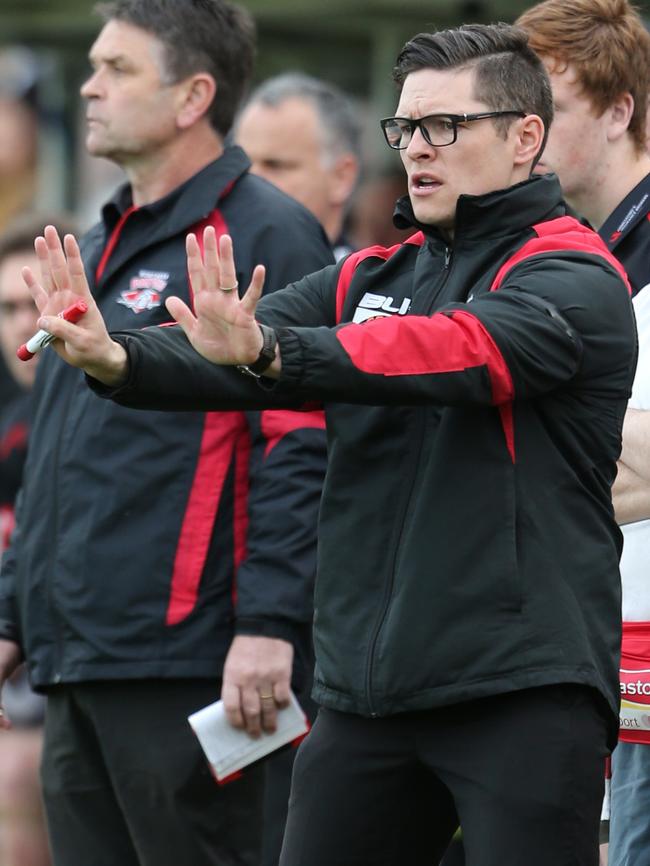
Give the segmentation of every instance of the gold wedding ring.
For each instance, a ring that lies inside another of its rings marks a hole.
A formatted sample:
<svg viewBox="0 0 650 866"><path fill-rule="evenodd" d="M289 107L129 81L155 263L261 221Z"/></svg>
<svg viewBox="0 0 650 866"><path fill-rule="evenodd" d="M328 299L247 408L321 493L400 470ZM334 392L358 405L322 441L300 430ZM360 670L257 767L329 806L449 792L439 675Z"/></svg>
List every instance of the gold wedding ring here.
<svg viewBox="0 0 650 866"><path fill-rule="evenodd" d="M222 286L220 287L221 291L226 292L230 292L236 290L238 287L238 282L236 282L234 286L230 287L224 287Z"/></svg>
<svg viewBox="0 0 650 866"><path fill-rule="evenodd" d="M273 694L264 694L260 693L260 699L263 700L271 700L275 699Z"/></svg>

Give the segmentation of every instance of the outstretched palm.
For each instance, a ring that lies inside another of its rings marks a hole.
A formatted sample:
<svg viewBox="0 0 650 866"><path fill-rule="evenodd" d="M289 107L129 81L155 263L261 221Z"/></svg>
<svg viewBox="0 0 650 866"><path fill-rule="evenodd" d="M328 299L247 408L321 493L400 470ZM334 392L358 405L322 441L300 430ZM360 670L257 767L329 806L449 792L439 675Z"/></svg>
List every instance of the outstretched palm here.
<svg viewBox="0 0 650 866"><path fill-rule="evenodd" d="M241 300L236 289L236 275L231 237L223 234L218 241L213 227L206 227L203 236L203 254L195 234L188 235L186 244L188 272L194 297L194 312L178 297L169 298L166 303L168 311L184 330L190 342L197 352L214 363L229 365L253 363L258 357L263 340L255 319L255 310L263 289L265 270L260 264L254 269L250 285Z"/></svg>

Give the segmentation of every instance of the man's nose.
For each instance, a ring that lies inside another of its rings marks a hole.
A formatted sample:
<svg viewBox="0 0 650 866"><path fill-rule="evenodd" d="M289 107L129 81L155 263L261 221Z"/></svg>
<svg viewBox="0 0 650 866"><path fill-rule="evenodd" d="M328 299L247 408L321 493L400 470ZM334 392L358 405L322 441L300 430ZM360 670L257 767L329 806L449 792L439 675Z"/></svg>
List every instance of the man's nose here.
<svg viewBox="0 0 650 866"><path fill-rule="evenodd" d="M100 86L100 70L95 70L90 75L82 84L80 88L80 94L84 100L99 96Z"/></svg>
<svg viewBox="0 0 650 866"><path fill-rule="evenodd" d="M423 134L420 125L414 129L406 151L409 157L413 159L425 157L434 159L437 154L437 149L426 141Z"/></svg>

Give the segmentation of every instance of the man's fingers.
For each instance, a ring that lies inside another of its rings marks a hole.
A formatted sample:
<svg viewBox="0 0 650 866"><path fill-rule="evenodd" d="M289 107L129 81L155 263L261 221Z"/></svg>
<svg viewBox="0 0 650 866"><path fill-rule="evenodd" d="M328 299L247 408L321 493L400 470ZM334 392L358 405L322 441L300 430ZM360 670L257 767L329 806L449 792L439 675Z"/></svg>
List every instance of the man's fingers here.
<svg viewBox="0 0 650 866"><path fill-rule="evenodd" d="M221 695L224 705L225 712L229 722L234 728L244 728L244 719L241 706L240 688L230 683L224 682Z"/></svg>
<svg viewBox="0 0 650 866"><path fill-rule="evenodd" d="M48 295L52 294L55 288L50 270L49 252L47 244L44 237L40 236L34 240L34 249L38 259L41 282L42 287Z"/></svg>
<svg viewBox="0 0 650 866"><path fill-rule="evenodd" d="M255 688L249 686L241 688L241 704L244 717L246 730L253 737L258 737L261 733L262 729L261 724L261 718L262 708L259 693Z"/></svg>
<svg viewBox="0 0 650 866"><path fill-rule="evenodd" d="M172 317L183 329L189 338L195 327L197 322L196 318L190 309L179 297L171 296L165 302L165 306Z"/></svg>
<svg viewBox="0 0 650 866"><path fill-rule="evenodd" d="M87 301L92 298L87 280L83 263L77 242L73 235L67 234L64 238L64 250L66 255L71 287L75 294L82 297Z"/></svg>
<svg viewBox="0 0 650 866"><path fill-rule="evenodd" d="M274 696L274 690L270 690L270 694L260 690L260 698L262 718L262 726L264 731L269 732L275 731L277 727L277 707L276 700Z"/></svg>
<svg viewBox="0 0 650 866"><path fill-rule="evenodd" d="M81 348L81 342L86 340L86 334L79 329L75 324L68 322L56 315L48 315L40 318L38 322L40 328L47 331L57 338L75 347Z"/></svg>
<svg viewBox="0 0 650 866"><path fill-rule="evenodd" d="M61 241L57 231L53 226L49 225L44 228L44 238L47 246L49 263L49 269L55 289L63 290L71 288L71 281L66 259Z"/></svg>
<svg viewBox="0 0 650 866"><path fill-rule="evenodd" d="M257 265L254 269L250 284L246 292L241 301L241 307L245 312L254 317L255 311L263 291L265 276L265 267L262 265Z"/></svg>
<svg viewBox="0 0 650 866"><path fill-rule="evenodd" d="M205 269L198 241L194 233L187 234L186 243L187 269L191 288L194 295L199 294L206 286L206 282Z"/></svg>
<svg viewBox="0 0 650 866"><path fill-rule="evenodd" d="M217 246L216 232L212 226L209 226L204 231L203 240L204 281L206 288L213 290L219 289L221 284L221 266Z"/></svg>
<svg viewBox="0 0 650 866"><path fill-rule="evenodd" d="M49 298L48 294L43 287L38 281L30 267L26 266L21 271L22 278L32 297L36 305L39 312L42 312Z"/></svg>
<svg viewBox="0 0 650 866"><path fill-rule="evenodd" d="M290 702L290 682L289 678L283 678L275 683L273 691L275 703L277 707L282 708L287 707Z"/></svg>
<svg viewBox="0 0 650 866"><path fill-rule="evenodd" d="M237 278L233 254L233 246L231 237L225 233L219 239L219 255L220 281L217 286L222 289L233 289L237 288Z"/></svg>

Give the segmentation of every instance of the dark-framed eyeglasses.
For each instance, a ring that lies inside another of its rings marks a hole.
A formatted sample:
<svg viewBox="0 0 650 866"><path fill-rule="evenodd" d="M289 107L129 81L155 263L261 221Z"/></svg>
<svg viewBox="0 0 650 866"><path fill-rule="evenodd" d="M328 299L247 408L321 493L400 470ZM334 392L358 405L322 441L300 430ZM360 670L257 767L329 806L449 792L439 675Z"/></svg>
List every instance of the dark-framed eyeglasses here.
<svg viewBox="0 0 650 866"><path fill-rule="evenodd" d="M405 149L409 144L416 129L419 128L424 139L430 146L441 147L451 145L457 140L458 124L509 115L525 117L526 113L520 110L505 110L468 114L434 114L415 119L400 117L391 117L380 120L380 124L389 147L399 150Z"/></svg>

